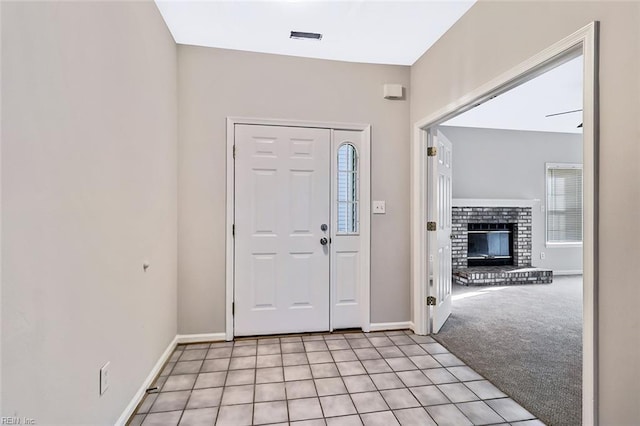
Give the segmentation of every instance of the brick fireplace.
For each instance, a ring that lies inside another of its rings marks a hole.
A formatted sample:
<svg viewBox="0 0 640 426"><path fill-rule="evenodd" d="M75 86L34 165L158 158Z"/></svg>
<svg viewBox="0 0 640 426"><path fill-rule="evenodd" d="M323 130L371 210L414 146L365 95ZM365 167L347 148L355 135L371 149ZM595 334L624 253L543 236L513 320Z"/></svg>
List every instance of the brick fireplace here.
<svg viewBox="0 0 640 426"><path fill-rule="evenodd" d="M513 266L526 267L531 265L532 237L531 231L532 219L531 207L452 207L452 269L464 268L468 267L469 224L512 225L513 248L512 253Z"/></svg>
<svg viewBox="0 0 640 426"><path fill-rule="evenodd" d="M492 285L546 283L552 282L552 271L532 267L532 208L523 206L463 206L452 207L452 265L454 282L463 285Z"/></svg>

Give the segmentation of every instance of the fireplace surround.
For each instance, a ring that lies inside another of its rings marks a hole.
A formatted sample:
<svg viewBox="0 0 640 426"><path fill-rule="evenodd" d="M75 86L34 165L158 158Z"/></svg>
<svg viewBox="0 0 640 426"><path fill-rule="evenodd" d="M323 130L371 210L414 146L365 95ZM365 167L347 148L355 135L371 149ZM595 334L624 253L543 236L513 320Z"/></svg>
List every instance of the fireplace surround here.
<svg viewBox="0 0 640 426"><path fill-rule="evenodd" d="M469 227L477 224L496 225L502 224L510 226L513 243L512 256L512 266L527 267L531 266L531 251L532 243L531 239L532 213L530 207L454 207L452 209L452 267L455 269L478 265L469 264L468 254L469 242Z"/></svg>
<svg viewBox="0 0 640 426"><path fill-rule="evenodd" d="M497 285L547 283L552 283L552 271L532 267L532 208L527 206L469 206L460 205L452 207L452 254L453 282L463 285Z"/></svg>

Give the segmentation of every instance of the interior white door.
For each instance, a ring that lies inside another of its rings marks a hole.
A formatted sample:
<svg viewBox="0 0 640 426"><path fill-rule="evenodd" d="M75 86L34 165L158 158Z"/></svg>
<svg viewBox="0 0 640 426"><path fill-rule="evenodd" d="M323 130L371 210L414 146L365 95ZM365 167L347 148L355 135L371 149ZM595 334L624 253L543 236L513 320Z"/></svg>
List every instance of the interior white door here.
<svg viewBox="0 0 640 426"><path fill-rule="evenodd" d="M428 199L430 216L429 221L436 221L436 231L428 232L429 238L430 266L429 295L435 298L436 304L430 307L431 333L437 333L451 314L452 306L451 296L452 288L451 246L452 182L452 144L437 128L431 130L429 145L436 148L436 155L429 157L429 164L431 168Z"/></svg>
<svg viewBox="0 0 640 426"><path fill-rule="evenodd" d="M296 332L323 331L329 329L329 244L322 239L329 239L328 229L324 232L322 224L330 225L330 129L322 129L250 125L235 125L236 158L235 163L235 299L235 335L253 335Z"/></svg>

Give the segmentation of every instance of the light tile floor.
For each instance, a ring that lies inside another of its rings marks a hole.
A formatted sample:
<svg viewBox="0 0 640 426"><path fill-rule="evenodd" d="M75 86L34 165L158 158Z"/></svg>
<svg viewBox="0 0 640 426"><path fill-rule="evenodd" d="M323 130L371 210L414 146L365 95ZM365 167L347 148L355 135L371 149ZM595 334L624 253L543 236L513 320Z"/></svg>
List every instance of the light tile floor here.
<svg viewBox="0 0 640 426"><path fill-rule="evenodd" d="M227 425L234 426L270 424L311 426L322 425L455 425L543 425L540 421L428 336L418 336L408 331L366 333L352 332L241 339L231 342L179 345L153 385L158 387L160 392L147 395L130 421L129 425Z"/></svg>

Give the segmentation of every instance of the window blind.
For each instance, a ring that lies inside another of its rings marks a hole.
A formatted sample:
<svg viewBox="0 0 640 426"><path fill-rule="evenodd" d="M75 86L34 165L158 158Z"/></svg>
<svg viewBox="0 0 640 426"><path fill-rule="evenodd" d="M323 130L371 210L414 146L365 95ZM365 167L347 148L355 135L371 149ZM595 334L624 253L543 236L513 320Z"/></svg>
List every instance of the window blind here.
<svg viewBox="0 0 640 426"><path fill-rule="evenodd" d="M557 165L557 166L547 166L547 243L577 243L582 242L583 234L583 200L582 167Z"/></svg>

